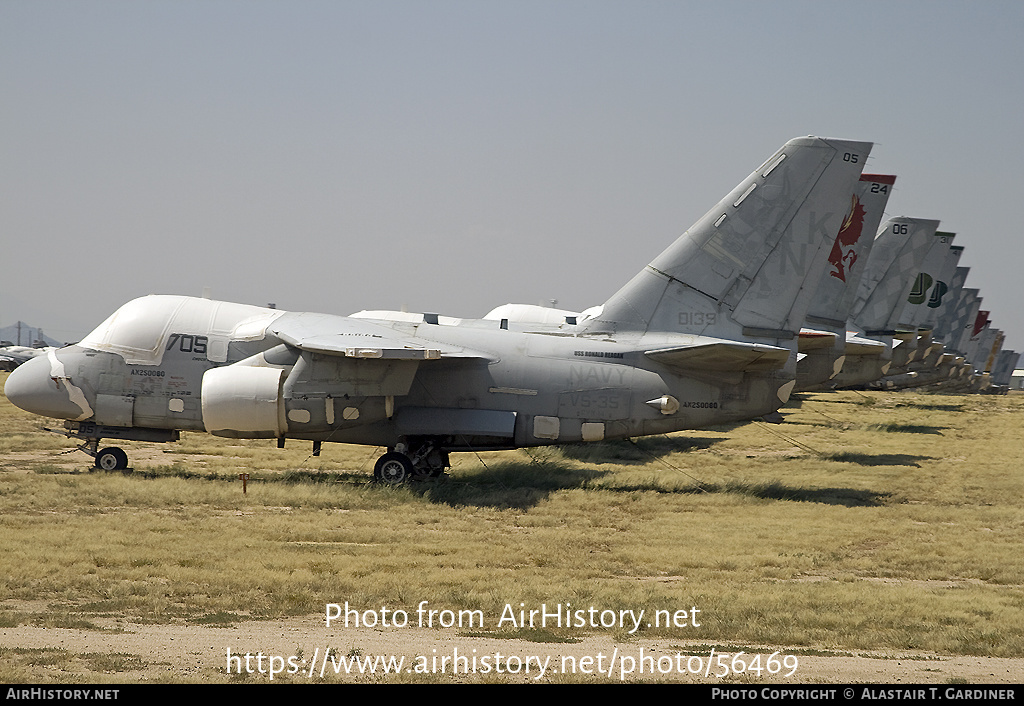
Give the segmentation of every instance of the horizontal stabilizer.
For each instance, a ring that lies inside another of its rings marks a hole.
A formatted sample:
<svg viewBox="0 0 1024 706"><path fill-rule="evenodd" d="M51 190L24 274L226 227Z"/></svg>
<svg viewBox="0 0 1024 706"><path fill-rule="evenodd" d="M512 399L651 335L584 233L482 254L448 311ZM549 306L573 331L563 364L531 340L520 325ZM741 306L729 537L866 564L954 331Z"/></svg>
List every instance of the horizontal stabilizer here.
<svg viewBox="0 0 1024 706"><path fill-rule="evenodd" d="M837 338L836 334L832 332L801 328L798 341L798 351L803 352L819 349L832 348Z"/></svg>
<svg viewBox="0 0 1024 706"><path fill-rule="evenodd" d="M848 333L846 340L846 351L847 355L867 356L878 356L882 355L888 351L888 346L881 341L871 339L853 335Z"/></svg>
<svg viewBox="0 0 1024 706"><path fill-rule="evenodd" d="M749 343L721 341L712 343L690 346L669 348L646 351L645 355L658 362L671 367L719 372L744 371L767 371L781 369L786 363L790 354L788 349L779 347Z"/></svg>

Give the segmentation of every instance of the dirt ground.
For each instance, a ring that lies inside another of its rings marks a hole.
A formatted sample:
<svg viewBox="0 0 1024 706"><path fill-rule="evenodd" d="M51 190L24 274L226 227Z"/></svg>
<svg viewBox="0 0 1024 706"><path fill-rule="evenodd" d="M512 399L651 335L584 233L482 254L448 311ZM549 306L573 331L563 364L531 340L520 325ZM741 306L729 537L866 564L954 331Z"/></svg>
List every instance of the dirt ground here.
<svg viewBox="0 0 1024 706"><path fill-rule="evenodd" d="M74 655L116 655L131 666L124 670L95 671L81 666L73 659L32 667L33 680L133 683L160 682L270 682L272 669L277 672L272 680L299 683L327 681L419 681L440 683L505 682L536 683L634 681L749 683L870 683L920 684L959 683L1019 683L1024 681L1024 659L933 655L921 652L805 654L799 649L715 646L714 664L708 668L709 645L651 638L619 643L606 636L585 637L575 644L535 642L467 636L451 630L406 627L364 628L326 627L323 615L279 620L243 622L227 627L110 623L91 630L22 626L0 629L0 645L6 648L61 650ZM352 673L335 675L333 665L355 656L362 660L405 656L400 675L386 674L379 660L374 674L350 667ZM754 667L753 658L759 652L762 675L736 672L742 664ZM325 665L324 657L327 647L335 648ZM739 662L732 662L737 650L744 650ZM770 655L777 650L776 662L769 662Z"/></svg>
<svg viewBox="0 0 1024 706"><path fill-rule="evenodd" d="M188 624L146 624L92 617L90 629L44 627L26 624L0 628L0 649L24 681L46 683L276 682L305 683L325 681L467 683L490 682L541 683L651 682L747 684L836 684L859 683L894 684L1024 684L1024 659L941 655L916 651L882 652L837 650L831 653L797 647L725 645L643 637L618 642L610 635L580 635L578 642L540 642L473 635L460 630L411 627L347 628L337 623L328 628L322 614L287 619L241 621L225 627ZM9 462L43 461L68 470L83 468L81 453L17 452L6 455ZM40 615L50 611L45 602L1 601L0 611ZM167 463L163 448L150 446L132 450L133 460L143 463ZM385 670L384 659L405 658L396 675L393 661Z"/></svg>

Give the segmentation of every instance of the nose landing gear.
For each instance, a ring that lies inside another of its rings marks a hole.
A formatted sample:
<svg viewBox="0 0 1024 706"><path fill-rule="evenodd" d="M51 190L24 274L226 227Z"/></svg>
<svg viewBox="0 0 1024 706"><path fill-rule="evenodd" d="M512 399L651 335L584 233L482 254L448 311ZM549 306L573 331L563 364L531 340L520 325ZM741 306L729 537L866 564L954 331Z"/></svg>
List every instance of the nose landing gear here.
<svg viewBox="0 0 1024 706"><path fill-rule="evenodd" d="M109 471L114 470L122 470L128 468L128 458L126 453L119 447L108 447L96 453L95 458L95 468Z"/></svg>
<svg viewBox="0 0 1024 706"><path fill-rule="evenodd" d="M125 451L118 447L106 447L99 451L99 443L100 439L88 439L78 446L78 449L88 454L94 458L94 467L98 469L107 471L120 470L128 469L128 457Z"/></svg>
<svg viewBox="0 0 1024 706"><path fill-rule="evenodd" d="M154 442L169 442L178 441L180 437L179 431L136 427L114 427L96 424L92 422L70 422L65 422L64 431L48 430L82 442L77 448L93 457L95 468L103 470L123 470L128 468L128 457L124 450L118 447L98 448L102 438Z"/></svg>

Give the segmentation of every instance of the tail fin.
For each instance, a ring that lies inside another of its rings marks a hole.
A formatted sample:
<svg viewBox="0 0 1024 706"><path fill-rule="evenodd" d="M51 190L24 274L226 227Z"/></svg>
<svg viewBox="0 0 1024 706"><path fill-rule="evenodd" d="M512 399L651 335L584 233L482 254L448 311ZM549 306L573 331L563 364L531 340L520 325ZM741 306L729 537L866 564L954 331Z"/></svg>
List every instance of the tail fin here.
<svg viewBox="0 0 1024 706"><path fill-rule="evenodd" d="M948 346L951 344L950 335L968 272L970 268L957 266L950 280L948 290L935 313L935 323L933 331L933 339L943 342ZM959 246L952 246L951 250L957 259L964 249Z"/></svg>
<svg viewBox="0 0 1024 706"><path fill-rule="evenodd" d="M964 350L965 357L973 364L975 369L979 369L978 350L982 338L987 335L988 328L990 324L989 318L990 310L979 310L971 328L971 334L967 341Z"/></svg>
<svg viewBox="0 0 1024 706"><path fill-rule="evenodd" d="M829 265L821 278L806 320L810 326L831 326L845 333L847 319L854 302L858 284L869 260L871 249L896 177L891 175L866 174L861 176L857 189L852 198L850 209L828 256Z"/></svg>
<svg viewBox="0 0 1024 706"><path fill-rule="evenodd" d="M890 218L884 223L878 234L863 276L859 284L857 298L851 316L853 323L869 334L894 330L903 305L925 258L933 244L933 236L938 226L939 221L904 217Z"/></svg>
<svg viewBox="0 0 1024 706"><path fill-rule="evenodd" d="M931 328L934 323L934 309L940 305L943 297L948 290L948 283L953 274L962 249L958 246L950 246L956 234L944 232L936 232L930 249L915 283L914 289L904 304L898 322L901 327L910 330L920 327Z"/></svg>
<svg viewBox="0 0 1024 706"><path fill-rule="evenodd" d="M963 354L965 347L965 339L969 338L969 333L981 304L981 299L978 295L980 290L976 288L966 288L962 291L949 327L948 342L948 348Z"/></svg>
<svg viewBox="0 0 1024 706"><path fill-rule="evenodd" d="M1007 349L1000 350L1000 352L992 372L992 379L995 384L1006 386L1010 385L1013 372L1015 369L1020 358L1020 353Z"/></svg>
<svg viewBox="0 0 1024 706"><path fill-rule="evenodd" d="M815 294L805 319L805 328L801 328L798 350L802 356L797 363L797 391L820 389L837 376L845 362L847 320L853 304L858 283L864 270L895 179L893 175L861 175L859 184L851 198L849 210L828 255L828 263L817 285Z"/></svg>
<svg viewBox="0 0 1024 706"><path fill-rule="evenodd" d="M605 303L596 316L584 326L587 332L619 331L684 333L735 339L753 335L774 338L792 338L800 328L810 300L871 148L871 143L808 137L791 140Z"/></svg>

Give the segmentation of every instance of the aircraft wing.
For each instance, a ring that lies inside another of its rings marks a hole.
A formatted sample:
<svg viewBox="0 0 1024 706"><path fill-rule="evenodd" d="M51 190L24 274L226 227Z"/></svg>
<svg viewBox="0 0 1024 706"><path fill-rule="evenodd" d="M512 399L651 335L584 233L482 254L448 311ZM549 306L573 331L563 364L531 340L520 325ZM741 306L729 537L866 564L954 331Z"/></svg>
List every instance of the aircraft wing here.
<svg viewBox="0 0 1024 706"><path fill-rule="evenodd" d="M789 349L773 346L739 342L719 341L710 343L658 349L645 351L646 356L667 366L689 370L724 372L753 371L765 371L779 369L785 365L790 354Z"/></svg>
<svg viewBox="0 0 1024 706"><path fill-rule="evenodd" d="M274 321L268 330L287 344L302 350L328 355L367 359L410 360L426 360L446 358L486 358L483 354L453 345L425 339L413 334L405 335L397 330L361 319L320 314L289 313Z"/></svg>

